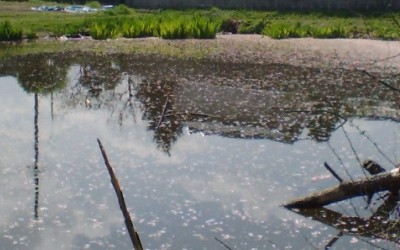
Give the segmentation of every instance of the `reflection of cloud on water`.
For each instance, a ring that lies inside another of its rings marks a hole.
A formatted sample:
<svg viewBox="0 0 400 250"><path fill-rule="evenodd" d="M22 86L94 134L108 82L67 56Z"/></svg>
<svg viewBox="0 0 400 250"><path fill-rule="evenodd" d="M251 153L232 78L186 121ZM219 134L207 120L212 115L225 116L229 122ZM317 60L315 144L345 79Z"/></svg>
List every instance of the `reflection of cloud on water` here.
<svg viewBox="0 0 400 250"><path fill-rule="evenodd" d="M235 175L224 173L211 175L209 180L195 180L188 178L182 180L181 185L199 202L216 202L220 204L226 204L222 207L226 214L240 217L240 219L252 221L257 220L268 220L268 212L271 208L279 206L285 197L279 196L273 196L268 198L268 201L265 197L265 183L259 183L258 185L252 182L252 186L244 187L241 185L235 185L235 183L239 183L243 180ZM276 188L273 190L278 193L287 190Z"/></svg>
<svg viewBox="0 0 400 250"><path fill-rule="evenodd" d="M244 149L240 140L233 140L225 139L226 143L209 147L211 141L219 137L210 136L205 138L200 135L182 136L174 147L178 151L175 157L180 158L180 153L191 158L182 159L185 167L181 167L183 172L190 172L192 175L186 175L182 173L178 183L199 202L207 203L210 202L215 202L219 204L226 204L221 208L228 214L241 210L244 216L251 220L264 220L268 218L267 211L282 204L291 195L287 193L288 189L287 185L277 185L280 179L284 180L283 173L274 175L273 162L268 162L268 151L272 148L276 146L274 142L266 143L260 140L256 145L248 145L249 148ZM221 159L215 159L209 151L218 151L221 155ZM256 156L263 156L261 159L256 159L257 163L252 162ZM265 161L265 167L257 164ZM199 138L204 146L199 146ZM211 158L203 157L210 154ZM184 153L179 149L186 149ZM274 195L272 194L288 194L286 195ZM244 154L241 151L249 152Z"/></svg>
<svg viewBox="0 0 400 250"><path fill-rule="evenodd" d="M0 123L4 129L0 129L0 137L3 139L1 140L4 144L5 138L13 137L17 140L26 140L31 138L33 127L33 96L27 95L25 93L21 92L21 88L18 86L16 78L12 77L0 77L0 104L1 108ZM28 107L32 107L31 110L25 108ZM18 117L18 120L15 119ZM5 108L10 107L12 108Z"/></svg>

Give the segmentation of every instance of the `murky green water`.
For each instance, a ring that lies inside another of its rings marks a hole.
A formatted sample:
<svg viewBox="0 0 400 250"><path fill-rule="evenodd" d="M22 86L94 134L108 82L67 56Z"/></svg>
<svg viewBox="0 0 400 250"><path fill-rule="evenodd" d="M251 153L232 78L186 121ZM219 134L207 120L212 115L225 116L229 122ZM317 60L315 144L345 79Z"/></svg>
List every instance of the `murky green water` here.
<svg viewBox="0 0 400 250"><path fill-rule="evenodd" d="M132 249L131 245L110 179L95 139L102 140L124 192L126 202L145 249L227 249L219 241L234 249L306 249L323 248L339 234L331 249L395 249L399 247L398 207L395 201L391 210L375 222L376 212L384 201L376 198L368 209L364 197L328 206L331 211L314 210L305 217L281 207L286 202L338 183L323 166L326 161L345 179L363 177L359 161L373 159L389 169L393 168L400 154L399 95L374 81L364 74L354 71L298 68L286 65L244 65L206 61L182 61L150 57L52 54L3 59L0 63L0 205L0 249ZM375 231L369 228L367 224L383 225Z"/></svg>

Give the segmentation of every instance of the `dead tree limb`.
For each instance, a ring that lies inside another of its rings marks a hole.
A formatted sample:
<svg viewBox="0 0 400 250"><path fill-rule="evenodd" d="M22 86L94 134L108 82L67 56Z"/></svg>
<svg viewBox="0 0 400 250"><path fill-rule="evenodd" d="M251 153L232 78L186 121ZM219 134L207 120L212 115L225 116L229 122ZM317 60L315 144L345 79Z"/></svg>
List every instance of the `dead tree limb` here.
<svg viewBox="0 0 400 250"><path fill-rule="evenodd" d="M103 146L100 140L98 139L97 139L102 155L111 178L111 181L117 196L120 208L123 214L125 220L125 224L129 233L134 249L139 250L143 250L143 248L138 234L134 227L129 213L127 209L122 191L117 178L116 177L107 155Z"/></svg>
<svg viewBox="0 0 400 250"><path fill-rule="evenodd" d="M358 71L363 73L375 80L379 82L378 83L385 86L390 89L394 91L400 92L400 89L392 85L391 85L383 80L377 78L376 76L365 70L359 69L357 69Z"/></svg>
<svg viewBox="0 0 400 250"><path fill-rule="evenodd" d="M312 194L309 196L292 201L284 205L287 208L304 208L319 207L327 205L332 203L359 196L369 195L377 192L386 191L397 192L400 187L400 169L396 167L393 171L376 175L372 177L368 178L367 177L357 181L345 181L338 185L334 187Z"/></svg>
<svg viewBox="0 0 400 250"><path fill-rule="evenodd" d="M324 165L327 170L341 183L343 183L343 179L329 166L327 162L325 162Z"/></svg>
<svg viewBox="0 0 400 250"><path fill-rule="evenodd" d="M169 102L169 98L167 98L165 103L163 107L162 113L160 117L157 125L155 129L155 130L159 130L157 129L159 128L166 113L168 104Z"/></svg>
<svg viewBox="0 0 400 250"><path fill-rule="evenodd" d="M220 240L216 237L214 239L220 243L227 249L232 250L232 248L231 248L226 244Z"/></svg>

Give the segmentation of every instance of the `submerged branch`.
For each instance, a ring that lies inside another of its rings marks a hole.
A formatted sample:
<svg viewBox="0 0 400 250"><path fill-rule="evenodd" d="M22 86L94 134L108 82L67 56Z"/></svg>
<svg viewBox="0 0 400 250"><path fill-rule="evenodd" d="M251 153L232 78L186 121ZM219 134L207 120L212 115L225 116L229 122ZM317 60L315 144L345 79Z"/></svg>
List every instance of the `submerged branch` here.
<svg viewBox="0 0 400 250"><path fill-rule="evenodd" d="M216 237L214 239L220 243L227 249L232 250L232 248L231 248L226 244L220 240Z"/></svg>
<svg viewBox="0 0 400 250"><path fill-rule="evenodd" d="M116 177L107 155L103 146L100 140L98 139L97 139L101 152L105 162L107 168L110 175L112 184L117 195L119 204L125 220L125 224L129 233L134 249L139 250L143 250L143 248L138 234L134 227L129 213L127 209L122 191L117 178Z"/></svg>
<svg viewBox="0 0 400 250"><path fill-rule="evenodd" d="M169 103L169 99L168 97L164 105L161 116L160 117L157 125L155 129L155 130L159 130L157 129L159 128L166 113L168 104Z"/></svg>
<svg viewBox="0 0 400 250"><path fill-rule="evenodd" d="M361 69L356 69L359 71L365 74L375 80L379 82L378 83L383 85L394 91L400 92L400 89L396 87L389 84L383 80L379 79L375 76L369 72L365 70Z"/></svg>
<svg viewBox="0 0 400 250"><path fill-rule="evenodd" d="M162 116L159 116L155 118L161 119L163 117L163 118L179 116L195 116L206 117L217 118L219 117L210 114L200 113L184 112L185 113L180 112L176 113L165 114Z"/></svg>

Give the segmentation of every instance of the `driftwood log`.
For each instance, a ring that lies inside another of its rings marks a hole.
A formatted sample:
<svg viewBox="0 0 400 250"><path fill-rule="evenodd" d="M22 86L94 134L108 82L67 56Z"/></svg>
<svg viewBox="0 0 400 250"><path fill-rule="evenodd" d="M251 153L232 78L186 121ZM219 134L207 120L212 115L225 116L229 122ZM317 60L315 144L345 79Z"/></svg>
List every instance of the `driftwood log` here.
<svg viewBox="0 0 400 250"><path fill-rule="evenodd" d="M400 188L400 169L397 168L391 171L379 174L369 177L362 178L361 180L355 181L344 181L336 186L310 195L290 202L283 206L287 208L304 208L321 207L336 202L360 196L368 195L369 196L375 193L383 191L389 191L396 194Z"/></svg>

